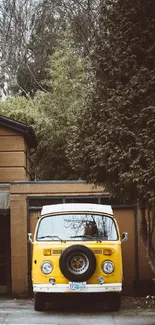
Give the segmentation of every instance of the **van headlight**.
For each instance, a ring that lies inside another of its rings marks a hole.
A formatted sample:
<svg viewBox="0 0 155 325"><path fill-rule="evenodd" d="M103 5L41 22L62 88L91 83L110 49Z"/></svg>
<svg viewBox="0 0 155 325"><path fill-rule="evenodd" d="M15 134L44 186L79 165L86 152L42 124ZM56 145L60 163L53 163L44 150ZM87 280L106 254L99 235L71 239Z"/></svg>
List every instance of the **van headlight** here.
<svg viewBox="0 0 155 325"><path fill-rule="evenodd" d="M102 269L104 273L109 274L111 274L114 270L114 264L110 261L104 261L102 265Z"/></svg>
<svg viewBox="0 0 155 325"><path fill-rule="evenodd" d="M53 268L52 264L50 262L46 261L47 262L43 262L41 266L41 270L43 274L50 274L52 272Z"/></svg>

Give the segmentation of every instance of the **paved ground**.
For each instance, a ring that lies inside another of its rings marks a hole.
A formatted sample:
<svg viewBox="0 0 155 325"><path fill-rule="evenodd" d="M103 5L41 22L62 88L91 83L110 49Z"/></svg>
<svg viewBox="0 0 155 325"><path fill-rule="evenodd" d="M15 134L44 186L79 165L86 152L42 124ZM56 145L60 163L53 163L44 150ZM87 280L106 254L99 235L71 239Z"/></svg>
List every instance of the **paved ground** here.
<svg viewBox="0 0 155 325"><path fill-rule="evenodd" d="M148 308L147 306L142 306L142 304L134 303L126 298L122 300L122 306L120 311L116 313L109 313L98 309L100 308L85 306L74 306L70 307L66 305L57 306L53 309L48 305L45 312L38 312L34 311L33 306L33 300L8 299L4 299L0 298L0 324L21 324L26 324L30 325L34 324L63 325L126 325L155 325L155 307Z"/></svg>

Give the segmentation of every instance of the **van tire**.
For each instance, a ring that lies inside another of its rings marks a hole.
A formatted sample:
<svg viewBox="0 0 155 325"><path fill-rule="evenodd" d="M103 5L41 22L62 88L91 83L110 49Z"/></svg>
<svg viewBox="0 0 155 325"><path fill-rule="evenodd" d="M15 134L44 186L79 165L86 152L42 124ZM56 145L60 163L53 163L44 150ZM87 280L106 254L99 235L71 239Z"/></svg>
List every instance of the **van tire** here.
<svg viewBox="0 0 155 325"><path fill-rule="evenodd" d="M96 258L93 252L87 247L83 245L73 245L68 247L62 252L62 253L60 257L59 264L60 269L63 275L69 280L75 282L81 282L86 281L94 274L96 267ZM83 260L83 264L85 263L84 270L80 270L78 274L78 267L77 270L77 274L75 269L74 271L72 267L73 265L73 260L77 255L78 259L80 255L82 260Z"/></svg>
<svg viewBox="0 0 155 325"><path fill-rule="evenodd" d="M34 309L37 311L43 311L45 308L45 302L44 295L42 293L38 293L38 292L34 294Z"/></svg>

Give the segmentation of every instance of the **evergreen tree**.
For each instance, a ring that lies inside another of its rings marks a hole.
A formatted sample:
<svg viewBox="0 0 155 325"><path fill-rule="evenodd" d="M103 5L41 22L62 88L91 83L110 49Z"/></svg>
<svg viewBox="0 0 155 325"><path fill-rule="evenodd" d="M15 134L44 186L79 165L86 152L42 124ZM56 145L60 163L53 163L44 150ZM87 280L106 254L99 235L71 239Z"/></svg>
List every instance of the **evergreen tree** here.
<svg viewBox="0 0 155 325"><path fill-rule="evenodd" d="M155 44L154 40L155 20L154 14L155 10L155 4L153 0L146 1L142 0L133 1L129 0L119 1L101 1L100 22L100 26L98 35L94 44L94 49L92 55L92 63L94 74L94 88L85 110L77 117L77 126L69 145L69 154L73 166L79 171L81 178L85 178L93 183L102 184L115 196L122 200L127 201L138 202L140 207L143 211L142 215L142 229L143 237L147 245L147 251L152 268L155 272L155 252L152 242L155 220L155 137L154 129L155 117ZM143 214L145 210L149 211L147 215Z"/></svg>

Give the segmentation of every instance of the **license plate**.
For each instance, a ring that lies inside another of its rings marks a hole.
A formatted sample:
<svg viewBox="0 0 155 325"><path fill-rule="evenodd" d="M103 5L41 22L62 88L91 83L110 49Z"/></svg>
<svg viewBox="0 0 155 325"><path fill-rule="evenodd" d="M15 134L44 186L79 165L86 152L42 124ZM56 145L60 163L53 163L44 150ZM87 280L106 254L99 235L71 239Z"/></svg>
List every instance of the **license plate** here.
<svg viewBox="0 0 155 325"><path fill-rule="evenodd" d="M86 289L86 282L69 282L69 289L73 291L82 291Z"/></svg>

